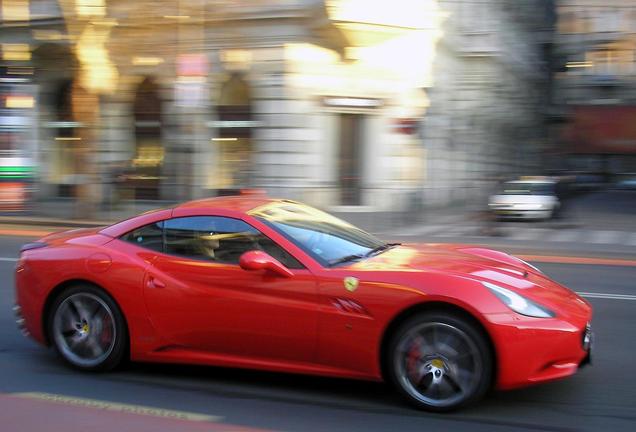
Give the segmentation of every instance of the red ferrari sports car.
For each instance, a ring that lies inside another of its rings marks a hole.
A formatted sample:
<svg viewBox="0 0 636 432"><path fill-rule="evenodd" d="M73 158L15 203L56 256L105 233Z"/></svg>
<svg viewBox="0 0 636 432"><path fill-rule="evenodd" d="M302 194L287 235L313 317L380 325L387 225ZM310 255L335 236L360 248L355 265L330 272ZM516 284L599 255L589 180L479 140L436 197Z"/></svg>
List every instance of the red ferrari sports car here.
<svg viewBox="0 0 636 432"><path fill-rule="evenodd" d="M74 230L50 235L22 248L16 271L18 325L38 342L52 346L69 365L84 370L111 370L124 360L202 364L387 381L417 407L435 411L451 410L480 398L489 388L508 389L570 376L590 358L592 308L586 301L524 261L504 253L475 246L384 243L368 233L323 212L296 202L253 195L192 201L172 208L153 211L103 228Z"/></svg>

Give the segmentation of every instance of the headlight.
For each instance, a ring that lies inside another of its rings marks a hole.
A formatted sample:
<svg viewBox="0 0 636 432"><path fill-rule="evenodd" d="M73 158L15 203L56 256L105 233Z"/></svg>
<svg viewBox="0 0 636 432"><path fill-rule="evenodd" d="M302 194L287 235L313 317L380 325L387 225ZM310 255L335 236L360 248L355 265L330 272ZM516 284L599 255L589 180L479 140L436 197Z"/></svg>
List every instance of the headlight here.
<svg viewBox="0 0 636 432"><path fill-rule="evenodd" d="M532 317L543 318L548 318L555 317L554 312L514 292L491 283L485 282L480 282L487 288L508 307L519 314Z"/></svg>

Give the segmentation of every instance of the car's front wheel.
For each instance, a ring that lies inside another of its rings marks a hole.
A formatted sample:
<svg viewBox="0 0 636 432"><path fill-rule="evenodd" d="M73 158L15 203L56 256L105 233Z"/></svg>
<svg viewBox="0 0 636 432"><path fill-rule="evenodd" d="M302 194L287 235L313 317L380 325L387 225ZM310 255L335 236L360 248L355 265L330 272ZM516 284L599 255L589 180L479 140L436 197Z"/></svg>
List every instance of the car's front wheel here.
<svg viewBox="0 0 636 432"><path fill-rule="evenodd" d="M454 410L478 399L483 396L490 386L492 377L493 361L487 339L481 330L467 320L456 315L440 312L426 312L410 318L399 327L392 337L387 354L389 378L400 393L410 402L423 409L440 412Z"/></svg>
<svg viewBox="0 0 636 432"><path fill-rule="evenodd" d="M124 358L127 345L127 332L123 316L119 308L112 298L95 286L89 285L77 285L64 290L54 301L50 310L48 322L49 338L59 355L72 366L82 370L103 371L115 368Z"/></svg>

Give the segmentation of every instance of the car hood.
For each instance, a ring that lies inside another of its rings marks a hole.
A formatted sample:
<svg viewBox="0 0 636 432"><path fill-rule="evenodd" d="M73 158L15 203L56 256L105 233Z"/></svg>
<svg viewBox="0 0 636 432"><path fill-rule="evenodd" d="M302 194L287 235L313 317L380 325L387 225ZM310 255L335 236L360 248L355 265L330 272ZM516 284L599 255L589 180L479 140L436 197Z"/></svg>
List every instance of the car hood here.
<svg viewBox="0 0 636 432"><path fill-rule="evenodd" d="M552 280L542 273L516 258L504 253L472 245L424 244L409 244L396 247L366 260L354 264L349 268L367 271L374 270L389 272L439 273L466 277L481 282L489 282L512 290L554 310L570 315L580 316L589 316L589 304L575 293Z"/></svg>

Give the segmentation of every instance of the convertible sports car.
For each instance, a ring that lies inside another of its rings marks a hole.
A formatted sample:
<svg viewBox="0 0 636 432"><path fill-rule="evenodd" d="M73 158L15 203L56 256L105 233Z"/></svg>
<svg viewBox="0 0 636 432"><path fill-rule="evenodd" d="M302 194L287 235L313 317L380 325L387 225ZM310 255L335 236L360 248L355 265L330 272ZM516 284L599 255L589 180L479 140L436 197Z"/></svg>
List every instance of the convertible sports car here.
<svg viewBox="0 0 636 432"><path fill-rule="evenodd" d="M23 247L16 268L17 313L19 326L37 341L52 346L69 365L82 370L110 370L125 360L215 365L388 381L416 407L445 412L479 399L489 388L508 389L569 376L590 359L592 309L585 300L553 281L528 263L507 254L475 246L386 243L351 225L318 210L296 202L254 195L200 200L144 214L103 228L74 230L50 235Z"/></svg>

